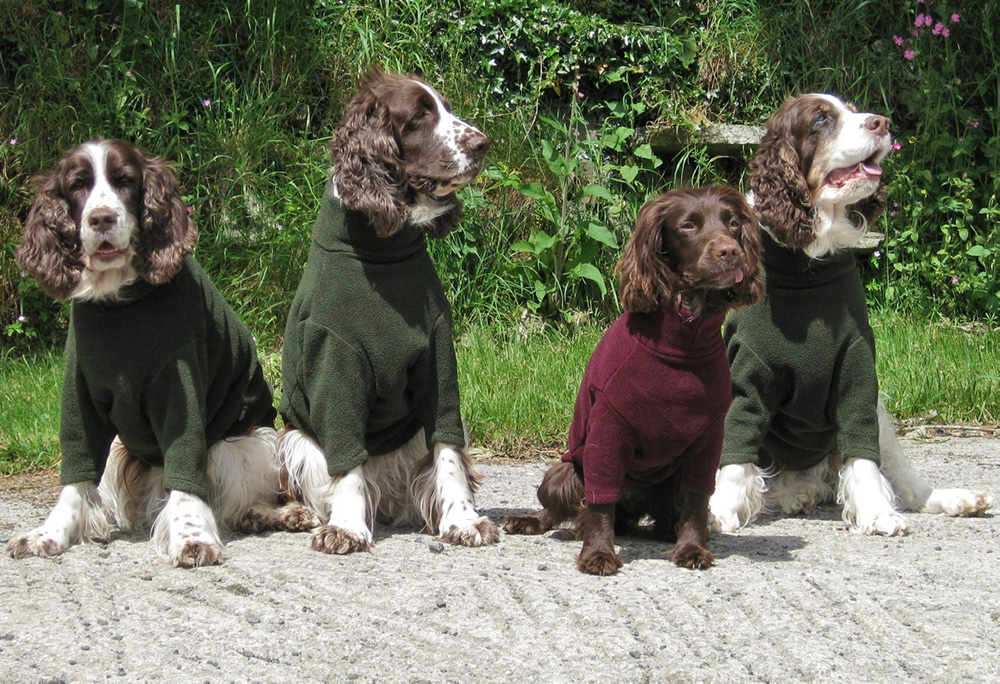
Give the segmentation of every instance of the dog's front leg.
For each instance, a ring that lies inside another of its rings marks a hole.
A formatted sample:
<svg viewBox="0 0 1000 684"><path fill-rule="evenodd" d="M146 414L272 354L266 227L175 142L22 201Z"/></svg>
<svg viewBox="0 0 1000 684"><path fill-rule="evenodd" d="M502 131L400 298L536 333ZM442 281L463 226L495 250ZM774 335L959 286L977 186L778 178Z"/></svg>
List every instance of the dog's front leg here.
<svg viewBox="0 0 1000 684"><path fill-rule="evenodd" d="M716 532L733 533L752 522L764 507L766 487L762 469L752 463L724 465L718 470L716 476L716 490L710 499L710 504L712 530Z"/></svg>
<svg viewBox="0 0 1000 684"><path fill-rule="evenodd" d="M192 568L220 564L223 559L223 546L213 512L207 503L199 496L178 490L170 490L166 504L157 516L153 524L151 534L154 546L159 554L166 557L173 567Z"/></svg>
<svg viewBox="0 0 1000 684"><path fill-rule="evenodd" d="M908 533L909 529L905 518L895 510L893 504L894 496L892 487L880 471L876 463L868 459L848 458L840 472L838 500L843 506L842 518L854 530L870 535L900 536Z"/></svg>
<svg viewBox="0 0 1000 684"><path fill-rule="evenodd" d="M576 535L583 540L583 547L576 561L578 569L589 574L608 575L615 573L624 565L616 555L614 545L615 504L589 504L581 510L576 521Z"/></svg>
<svg viewBox="0 0 1000 684"><path fill-rule="evenodd" d="M61 491L55 506L42 525L11 540L7 546L7 555L13 558L21 559L33 556L47 557L61 554L73 545L85 540L107 538L110 528L101 506L96 484L92 482L80 482L66 485Z"/></svg>
<svg viewBox="0 0 1000 684"><path fill-rule="evenodd" d="M457 446L435 443L429 468L418 466L418 473L413 479L411 486L412 497L429 527L438 531L441 540L452 544L475 547L498 543L499 533L496 526L489 518L479 515L475 508L474 493L480 479L472 469L470 461L464 450Z"/></svg>
<svg viewBox="0 0 1000 684"><path fill-rule="evenodd" d="M677 523L677 542L672 555L673 561L679 566L691 569L706 569L714 565L715 557L707 548L708 532L709 496L688 491L681 491L682 501Z"/></svg>
<svg viewBox="0 0 1000 684"><path fill-rule="evenodd" d="M362 466L358 466L342 475L333 477L330 482L331 491L325 501L325 507L329 512L329 521L314 533L312 540L312 548L325 553L342 555L362 551L370 551L373 537L372 528L377 501L371 501L372 493L369 489Z"/></svg>

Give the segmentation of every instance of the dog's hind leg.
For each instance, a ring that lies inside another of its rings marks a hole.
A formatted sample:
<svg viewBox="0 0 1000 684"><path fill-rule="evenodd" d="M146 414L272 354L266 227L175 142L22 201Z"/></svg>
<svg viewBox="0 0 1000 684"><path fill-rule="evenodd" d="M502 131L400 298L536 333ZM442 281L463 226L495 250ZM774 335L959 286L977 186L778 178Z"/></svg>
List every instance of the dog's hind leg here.
<svg viewBox="0 0 1000 684"><path fill-rule="evenodd" d="M879 440L882 472L889 481L904 510L926 513L938 513L950 516L974 516L983 514L992 507L992 498L986 493L957 488L937 489L925 483L909 464L903 454L897 439L892 418L881 399L877 406L879 425Z"/></svg>
<svg viewBox="0 0 1000 684"><path fill-rule="evenodd" d="M513 534L535 535L543 533L559 525L565 520L574 518L584 505L584 488L582 478L573 463L558 461L547 470L537 491L538 498L544 507L540 512L524 515L509 514L504 517L503 526L506 531Z"/></svg>
<svg viewBox="0 0 1000 684"><path fill-rule="evenodd" d="M254 532L270 530L304 531L320 526L319 517L303 504L294 502L281 506L278 464L276 458L276 432L271 428L261 427L244 436L218 441L208 452L207 473L209 485L209 501L220 525L226 528Z"/></svg>

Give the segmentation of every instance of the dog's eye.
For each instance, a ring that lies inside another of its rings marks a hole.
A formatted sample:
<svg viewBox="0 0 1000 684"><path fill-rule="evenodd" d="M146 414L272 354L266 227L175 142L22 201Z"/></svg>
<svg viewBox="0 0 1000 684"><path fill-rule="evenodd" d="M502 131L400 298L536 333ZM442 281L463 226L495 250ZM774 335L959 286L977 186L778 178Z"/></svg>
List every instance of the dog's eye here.
<svg viewBox="0 0 1000 684"><path fill-rule="evenodd" d="M697 226L692 222L686 221L681 223L678 227L680 231L685 232L694 232L697 230Z"/></svg>
<svg viewBox="0 0 1000 684"><path fill-rule="evenodd" d="M85 190L89 188L89 179L82 177L78 177L72 181L69 185L69 191L74 192Z"/></svg>
<svg viewBox="0 0 1000 684"><path fill-rule="evenodd" d="M820 112L816 114L815 120L817 123L821 123L827 120L827 114L824 112Z"/></svg>
<svg viewBox="0 0 1000 684"><path fill-rule="evenodd" d="M112 179L112 183L115 187L119 188L123 188L132 186L134 182L132 178L128 176L118 176Z"/></svg>
<svg viewBox="0 0 1000 684"><path fill-rule="evenodd" d="M731 231L736 232L742 228L743 222L739 217L732 217L729 223L729 227Z"/></svg>

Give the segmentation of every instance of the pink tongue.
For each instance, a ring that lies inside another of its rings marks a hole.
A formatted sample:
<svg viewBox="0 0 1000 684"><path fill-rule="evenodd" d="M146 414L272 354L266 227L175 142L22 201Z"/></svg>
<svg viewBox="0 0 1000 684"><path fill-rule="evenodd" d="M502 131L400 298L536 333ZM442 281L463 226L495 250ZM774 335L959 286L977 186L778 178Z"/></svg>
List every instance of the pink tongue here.
<svg viewBox="0 0 1000 684"><path fill-rule="evenodd" d="M742 282L744 279L744 272L740 269L736 269L735 276L735 282L738 283Z"/></svg>
<svg viewBox="0 0 1000 684"><path fill-rule="evenodd" d="M837 187L841 186L847 181L856 178L877 178L882 174L882 170L881 166L877 164L860 163L855 166L836 169L829 173L826 181L831 185Z"/></svg>

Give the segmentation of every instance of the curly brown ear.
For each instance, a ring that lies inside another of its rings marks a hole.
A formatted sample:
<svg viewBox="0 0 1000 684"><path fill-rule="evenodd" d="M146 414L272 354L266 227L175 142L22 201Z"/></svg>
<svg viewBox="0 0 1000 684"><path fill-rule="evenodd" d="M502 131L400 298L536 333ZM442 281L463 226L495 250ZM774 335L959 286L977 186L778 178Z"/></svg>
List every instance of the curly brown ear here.
<svg viewBox="0 0 1000 684"><path fill-rule="evenodd" d="M180 196L176 175L172 168L161 158L147 159L143 173L143 205L141 210L140 229L135 241L136 256L134 264L140 276L151 284L161 284L170 280L180 268L186 256L193 252L197 239L197 232Z"/></svg>
<svg viewBox="0 0 1000 684"><path fill-rule="evenodd" d="M662 235L672 200L668 196L661 195L646 203L639 212L635 232L629 240L617 265L621 281L621 300L625 312L644 313L653 311L661 306L661 302L672 300L680 282L679 278L666 262Z"/></svg>
<svg viewBox="0 0 1000 684"><path fill-rule="evenodd" d="M37 180L38 186L36 198L25 223L23 240L16 250L16 257L21 268L33 277L47 294L57 299L68 298L80 280L84 264L82 258L82 246L77 228L69 213L68 203L62 194L61 186L57 171Z"/></svg>
<svg viewBox="0 0 1000 684"><path fill-rule="evenodd" d="M387 106L378 100L374 88L376 81L383 76L380 71L371 71L362 79L358 93L348 105L341 122L334 134L331 146L333 173L341 199L346 208L364 212L373 217L378 235L385 237L403 228L406 217L405 199L403 194L406 183L399 145Z"/></svg>
<svg viewBox="0 0 1000 684"><path fill-rule="evenodd" d="M814 220L815 214L806 180L799 166L799 155L791 141L792 135L787 125L771 117L757 155L749 164L750 184L754 194L755 207L763 224L768 227L779 241L793 248L804 248L815 240Z"/></svg>
<svg viewBox="0 0 1000 684"><path fill-rule="evenodd" d="M864 199L847 207L847 215L854 224L860 226L861 222L857 218L856 214L860 214L863 218L866 226L870 229L876 221L884 212L887 204L884 187L880 185L878 189L875 193Z"/></svg>

